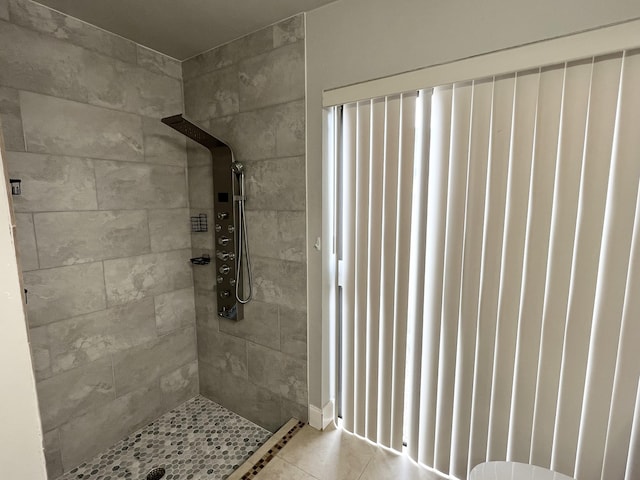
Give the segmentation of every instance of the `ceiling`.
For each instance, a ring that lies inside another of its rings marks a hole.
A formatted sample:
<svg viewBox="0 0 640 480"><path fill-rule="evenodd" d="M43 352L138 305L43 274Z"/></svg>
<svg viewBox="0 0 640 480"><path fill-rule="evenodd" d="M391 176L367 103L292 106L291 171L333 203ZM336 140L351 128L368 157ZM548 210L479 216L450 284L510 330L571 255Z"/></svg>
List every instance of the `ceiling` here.
<svg viewBox="0 0 640 480"><path fill-rule="evenodd" d="M235 39L301 12L308 11L336 0L89 0L37 0L42 4L129 39L177 59L182 60Z"/></svg>

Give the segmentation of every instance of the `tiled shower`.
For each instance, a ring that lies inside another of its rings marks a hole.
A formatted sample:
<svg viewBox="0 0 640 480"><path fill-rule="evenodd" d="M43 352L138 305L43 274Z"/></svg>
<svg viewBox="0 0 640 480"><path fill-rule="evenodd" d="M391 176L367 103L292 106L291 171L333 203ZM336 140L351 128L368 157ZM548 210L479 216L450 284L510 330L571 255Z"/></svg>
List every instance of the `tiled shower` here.
<svg viewBox="0 0 640 480"><path fill-rule="evenodd" d="M0 0L0 116L10 177L22 180L22 195L13 197L17 226L19 256L27 297L28 323L50 479L59 476L199 393L273 432L291 417L307 420L306 325L304 46L303 17L297 16L197 56L182 63L27 0ZM211 266L192 266L188 258L215 253L211 233L190 233L190 216L205 213L212 219L211 161L208 152L162 124L160 118L182 112L233 146L236 159L245 164L247 177L247 212L255 294L241 322L218 320L215 308L215 275Z"/></svg>

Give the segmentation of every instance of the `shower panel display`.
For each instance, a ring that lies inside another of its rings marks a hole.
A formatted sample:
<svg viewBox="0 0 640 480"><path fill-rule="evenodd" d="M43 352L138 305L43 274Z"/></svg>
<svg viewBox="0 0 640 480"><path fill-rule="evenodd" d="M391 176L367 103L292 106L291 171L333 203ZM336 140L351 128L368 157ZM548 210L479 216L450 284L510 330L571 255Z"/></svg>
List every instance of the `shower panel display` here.
<svg viewBox="0 0 640 480"><path fill-rule="evenodd" d="M211 221L214 239L215 258L213 264L215 268L217 309L219 317L240 321L243 317L243 305L250 300L252 287L244 211L245 194L244 189L244 171L241 164L234 161L231 148L226 144L185 118L180 114L161 119L163 123L180 132L210 150L213 169L214 217ZM243 271L247 271L248 281L248 295L244 296L244 282ZM211 264L202 268L211 268Z"/></svg>

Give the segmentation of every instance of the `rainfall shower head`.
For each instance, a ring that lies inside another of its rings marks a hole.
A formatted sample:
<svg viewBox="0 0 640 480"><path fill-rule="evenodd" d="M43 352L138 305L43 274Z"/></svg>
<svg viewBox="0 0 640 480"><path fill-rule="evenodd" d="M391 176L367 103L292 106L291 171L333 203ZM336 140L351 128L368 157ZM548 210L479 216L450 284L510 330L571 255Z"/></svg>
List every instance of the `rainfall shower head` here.
<svg viewBox="0 0 640 480"><path fill-rule="evenodd" d="M209 149L218 147L229 146L189 120L185 119L182 114L178 114L168 117L162 118L161 121L167 125L200 144Z"/></svg>

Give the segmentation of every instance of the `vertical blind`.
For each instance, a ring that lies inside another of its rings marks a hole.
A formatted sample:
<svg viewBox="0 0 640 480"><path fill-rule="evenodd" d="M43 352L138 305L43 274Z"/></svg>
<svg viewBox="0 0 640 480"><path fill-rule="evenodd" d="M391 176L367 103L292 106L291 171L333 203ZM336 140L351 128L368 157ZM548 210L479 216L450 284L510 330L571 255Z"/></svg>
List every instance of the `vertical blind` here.
<svg viewBox="0 0 640 480"><path fill-rule="evenodd" d="M339 318L339 403L345 429L391 449L405 451L411 458L452 477L464 479L476 464L493 459L537 464L582 479L640 479L640 400L638 396L640 325L640 50L601 57L334 107L336 146L336 257Z"/></svg>

